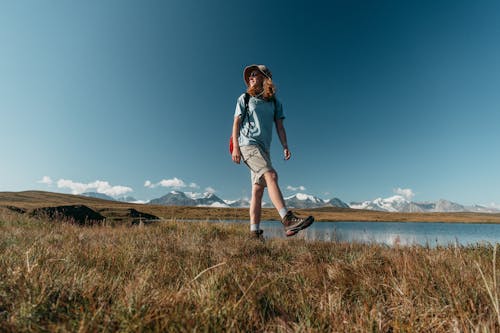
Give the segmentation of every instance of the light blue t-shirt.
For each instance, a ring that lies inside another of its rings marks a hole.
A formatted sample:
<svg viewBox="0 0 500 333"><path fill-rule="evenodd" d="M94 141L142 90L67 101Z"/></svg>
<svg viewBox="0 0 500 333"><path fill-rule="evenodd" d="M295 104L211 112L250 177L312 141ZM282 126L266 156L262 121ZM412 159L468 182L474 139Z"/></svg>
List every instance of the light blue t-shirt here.
<svg viewBox="0 0 500 333"><path fill-rule="evenodd" d="M274 118L276 114L276 119L285 119L281 102L275 97L276 101L276 110L274 110L275 104L273 100L267 101L263 99L252 97L250 97L248 105L248 113L245 118L243 115L245 110L244 93L238 98L234 117L239 116L243 122L240 127L239 146L258 145L268 153L269 153L272 139L273 128L275 127Z"/></svg>

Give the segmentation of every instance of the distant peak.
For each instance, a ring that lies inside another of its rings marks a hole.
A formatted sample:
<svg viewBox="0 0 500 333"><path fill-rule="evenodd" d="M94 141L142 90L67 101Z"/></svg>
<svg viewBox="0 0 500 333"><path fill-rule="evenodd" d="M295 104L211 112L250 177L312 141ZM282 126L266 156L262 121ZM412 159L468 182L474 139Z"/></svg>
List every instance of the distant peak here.
<svg viewBox="0 0 500 333"><path fill-rule="evenodd" d="M296 196L297 199L302 200L306 200L311 198L312 197L306 194L301 193L297 193Z"/></svg>
<svg viewBox="0 0 500 333"><path fill-rule="evenodd" d="M302 193L298 193L291 196L285 198L285 200L296 199L300 201L308 201L308 200L316 203L320 202L324 202L325 201L312 195Z"/></svg>

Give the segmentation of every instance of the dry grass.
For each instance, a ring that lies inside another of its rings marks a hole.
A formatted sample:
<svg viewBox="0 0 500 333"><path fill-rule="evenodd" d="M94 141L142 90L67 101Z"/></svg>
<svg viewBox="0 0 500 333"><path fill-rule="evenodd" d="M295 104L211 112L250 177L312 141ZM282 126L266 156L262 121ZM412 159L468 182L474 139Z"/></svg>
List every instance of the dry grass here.
<svg viewBox="0 0 500 333"><path fill-rule="evenodd" d="M146 227L82 227L61 223L49 223L0 213L0 332L43 331L162 331L252 331L413 332L499 332L498 296L496 255L493 247L477 246L438 248L412 247L390 248L386 246L276 239L260 242L247 238L247 226L237 224L164 222Z"/></svg>

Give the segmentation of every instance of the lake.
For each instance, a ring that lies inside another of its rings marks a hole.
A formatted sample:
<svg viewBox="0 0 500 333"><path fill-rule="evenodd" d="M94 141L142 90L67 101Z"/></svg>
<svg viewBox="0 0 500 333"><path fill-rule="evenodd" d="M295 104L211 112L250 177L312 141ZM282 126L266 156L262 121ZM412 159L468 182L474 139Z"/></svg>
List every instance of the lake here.
<svg viewBox="0 0 500 333"><path fill-rule="evenodd" d="M495 243L500 241L500 224L485 224L447 223L417 222L316 222L307 229L300 232L294 237L309 240L373 243L379 243L392 246L397 245L427 245L431 247L459 244L464 245ZM281 224L276 221L265 221L260 224L266 238L285 237ZM246 221L237 223L250 223Z"/></svg>

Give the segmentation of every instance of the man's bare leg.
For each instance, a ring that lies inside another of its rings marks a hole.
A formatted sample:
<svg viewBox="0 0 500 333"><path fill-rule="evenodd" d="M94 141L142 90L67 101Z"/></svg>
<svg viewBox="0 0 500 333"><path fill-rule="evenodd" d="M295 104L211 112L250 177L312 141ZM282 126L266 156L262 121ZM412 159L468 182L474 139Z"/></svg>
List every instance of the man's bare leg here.
<svg viewBox="0 0 500 333"><path fill-rule="evenodd" d="M250 218L251 230L253 230L252 228L259 230L259 227L261 219L261 214L262 200L265 187L262 185L256 184L252 184L252 196L250 206Z"/></svg>

